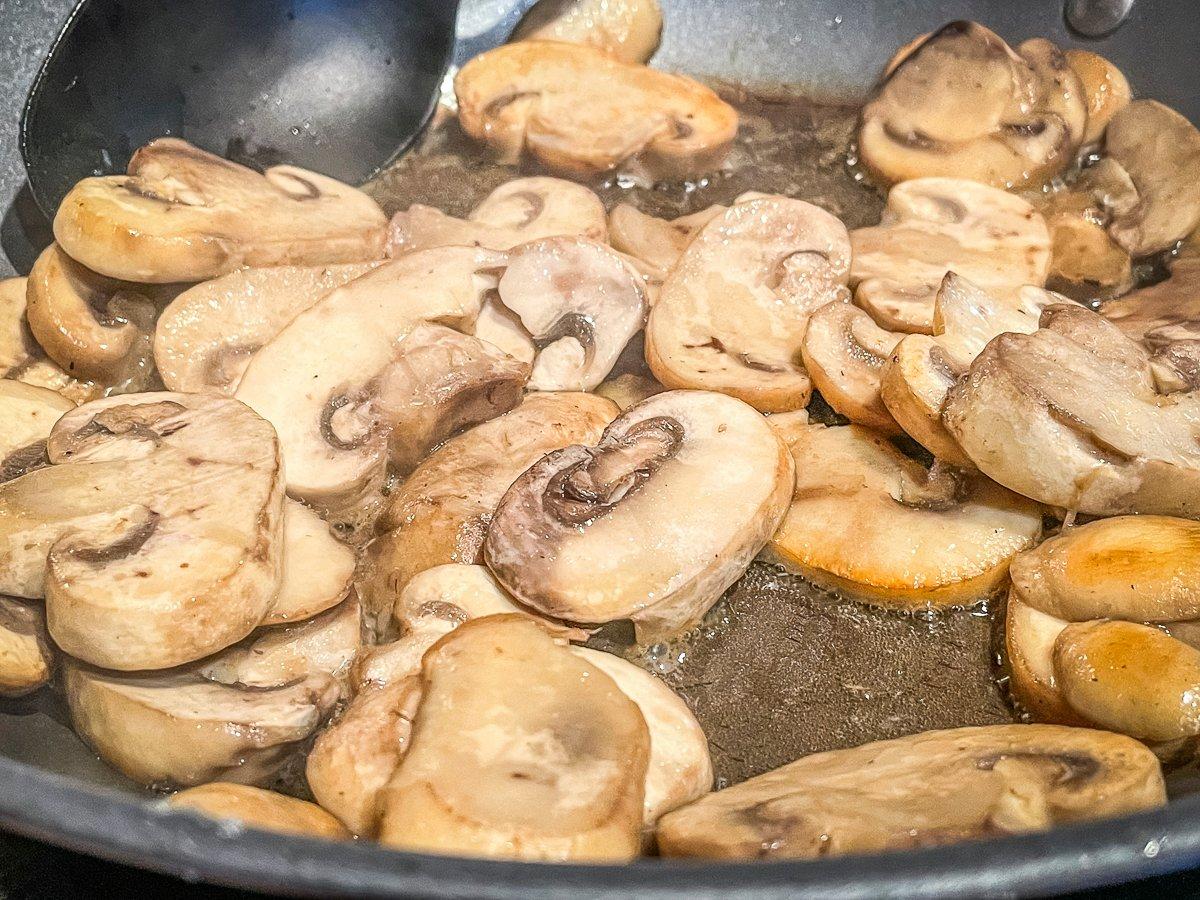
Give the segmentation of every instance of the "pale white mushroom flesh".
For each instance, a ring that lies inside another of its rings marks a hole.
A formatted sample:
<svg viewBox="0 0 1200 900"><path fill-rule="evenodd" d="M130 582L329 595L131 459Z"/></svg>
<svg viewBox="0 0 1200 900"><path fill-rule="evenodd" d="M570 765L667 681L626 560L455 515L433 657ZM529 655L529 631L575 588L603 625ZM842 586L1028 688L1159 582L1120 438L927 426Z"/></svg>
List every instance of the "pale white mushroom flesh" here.
<svg viewBox="0 0 1200 900"><path fill-rule="evenodd" d="M663 24L662 12L657 0L539 0L525 14L512 33L511 40L550 40L584 44L603 50L626 62L641 63L647 61L658 47Z"/></svg>

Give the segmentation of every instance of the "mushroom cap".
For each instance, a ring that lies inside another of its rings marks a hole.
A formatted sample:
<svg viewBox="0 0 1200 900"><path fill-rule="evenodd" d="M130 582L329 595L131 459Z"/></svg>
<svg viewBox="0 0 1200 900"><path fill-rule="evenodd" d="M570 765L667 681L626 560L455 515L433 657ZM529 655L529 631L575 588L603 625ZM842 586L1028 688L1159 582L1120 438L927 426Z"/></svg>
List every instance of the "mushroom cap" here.
<svg viewBox="0 0 1200 900"><path fill-rule="evenodd" d="M1041 508L975 473L930 470L900 453L886 438L859 426L807 425L790 429L787 438L797 473L794 496L787 514L768 547L773 558L819 585L844 590L885 606L900 608L971 604L983 598L1005 581L1012 556L1035 543L1041 531Z"/></svg>
<svg viewBox="0 0 1200 900"><path fill-rule="evenodd" d="M1040 329L1032 334L1004 333L991 342L971 365L968 375L950 391L942 420L967 455L985 474L1015 491L1049 505L1096 515L1143 513L1190 516L1200 514L1200 450L1194 441L1200 412L1195 394L1158 395L1146 352L1105 319L1080 306L1048 306Z"/></svg>
<svg viewBox="0 0 1200 900"><path fill-rule="evenodd" d="M675 633L692 627L742 573L780 523L793 483L791 457L771 426L749 406L733 398L709 392L672 391L649 398L616 418L594 447L576 445L547 454L514 482L496 508L484 546L485 560L502 585L521 603L553 618L590 624L631 618L641 638Z"/></svg>
<svg viewBox="0 0 1200 900"><path fill-rule="evenodd" d="M656 377L667 387L715 390L742 399L763 412L782 412L807 406L812 385L798 358L809 316L828 302L844 298L850 262L850 240L840 220L814 205L784 197L768 197L736 204L704 226L687 247L664 283L646 327L646 359Z"/></svg>
<svg viewBox="0 0 1200 900"><path fill-rule="evenodd" d="M334 840L348 839L351 835L333 816L315 804L275 792L247 785L225 782L213 782L183 790L169 797L166 802L171 808L188 810L219 820L268 831Z"/></svg>
<svg viewBox="0 0 1200 900"><path fill-rule="evenodd" d="M1038 721L1073 726L1087 727L1093 725L1070 706L1059 691L1053 663L1053 652L1056 638L1069 623L1044 613L1023 602L1018 592L1014 590L1009 592L1005 612L1005 645L1008 668L1010 693L1016 704Z"/></svg>
<svg viewBox="0 0 1200 900"><path fill-rule="evenodd" d="M581 45L541 40L513 42L478 55L462 67L455 79L460 124L468 135L491 146L508 162L514 162L526 151L549 169L577 177L594 176L631 161L655 179L674 179L713 172L725 158L737 131L737 113L712 90L691 79L625 63L600 50Z"/></svg>
<svg viewBox="0 0 1200 900"><path fill-rule="evenodd" d="M1132 91L1127 79L1120 69L1107 59L1090 51L1079 49L1068 49L1064 53L1067 62L1079 77L1084 93L1087 109L1087 126L1084 133L1083 144L1089 146L1098 143L1103 137L1108 124L1115 115L1132 101Z"/></svg>
<svg viewBox="0 0 1200 900"><path fill-rule="evenodd" d="M283 563L279 589L270 611L262 621L262 625L278 625L303 621L333 607L346 598L352 587L356 562L354 550L337 540L326 522L312 510L298 502L286 499L283 508Z"/></svg>
<svg viewBox="0 0 1200 900"><path fill-rule="evenodd" d="M935 731L808 756L768 773L710 795L663 818L657 832L662 855L732 858L812 858L935 845L987 835L1045 830L1056 824L1113 816L1163 805L1167 799L1158 760L1147 748L1130 738L1098 731L1052 725L996 725Z"/></svg>
<svg viewBox="0 0 1200 900"><path fill-rule="evenodd" d="M651 735L640 711L607 674L556 642L546 631L526 617L492 616L467 622L434 645L424 658L422 680L424 688L409 747L384 792L380 842L407 850L555 861L625 861L638 855Z"/></svg>
<svg viewBox="0 0 1200 900"><path fill-rule="evenodd" d="M1137 190L1138 202L1130 209L1115 216L1109 229L1112 238L1136 258L1165 250L1192 233L1200 224L1200 186L1194 174L1200 170L1200 131L1179 113L1154 100L1136 100L1120 110L1108 125L1105 141L1106 153L1127 172Z"/></svg>
<svg viewBox="0 0 1200 900"><path fill-rule="evenodd" d="M660 284L666 277L690 242L703 226L726 211L727 206L713 205L694 213L668 220L648 215L629 203L619 203L608 215L609 241L615 249L633 257L641 263L648 276Z"/></svg>
<svg viewBox="0 0 1200 900"><path fill-rule="evenodd" d="M139 149L130 160L127 175L84 178L62 200L54 222L54 236L67 255L96 272L115 278L146 283L199 281L220 276L243 266L316 265L372 260L382 256L386 217L376 203L363 192L330 178L290 166L277 166L258 173L173 138L160 138Z"/></svg>
<svg viewBox="0 0 1200 900"><path fill-rule="evenodd" d="M512 33L511 40L549 40L588 45L603 50L624 62L641 63L650 58L659 45L663 21L658 0L541 0L529 9Z"/></svg>
<svg viewBox="0 0 1200 900"><path fill-rule="evenodd" d="M8 481L46 463L46 442L54 425L63 414L75 408L75 404L53 390L0 378L0 482Z"/></svg>
<svg viewBox="0 0 1200 900"><path fill-rule="evenodd" d="M0 574L0 592L28 597L46 596L49 631L62 649L90 663L120 670L163 668L198 659L245 637L271 609L280 581L283 492L279 446L269 425L235 400L197 395L151 392L96 400L65 414L55 426L46 445L50 465L0 485L0 550L9 561Z"/></svg>
<svg viewBox="0 0 1200 900"><path fill-rule="evenodd" d="M1051 261L1050 238L1044 219L1028 202L1005 191L962 178L932 177L909 180L891 188L880 225L853 230L849 235L853 251L849 276L857 304L867 310L881 327L897 332L933 333L935 298L946 274L951 271L998 295L1025 285L1044 286Z"/></svg>
<svg viewBox="0 0 1200 900"><path fill-rule="evenodd" d="M49 682L56 660L46 632L44 610L8 597L0 596L0 697L16 697L31 693Z"/></svg>
<svg viewBox="0 0 1200 900"><path fill-rule="evenodd" d="M600 242L608 241L608 226L603 202L592 190L575 182L549 177L526 177L506 182L494 190L464 220L450 216L433 207L415 204L393 216L389 228L388 255L394 257L409 251L447 245L477 246L498 251L506 251L520 244L554 236L577 236Z"/></svg>
<svg viewBox="0 0 1200 900"><path fill-rule="evenodd" d="M154 359L159 373L168 390L232 395L252 355L296 317L329 293L378 266L379 261L324 266L283 266L238 270L190 288L180 294L161 312L154 333Z"/></svg>
<svg viewBox="0 0 1200 900"><path fill-rule="evenodd" d="M0 377L54 390L76 403L94 399L101 394L101 388L90 382L73 378L56 363L49 359L30 331L26 315L28 279L23 277L0 279Z"/></svg>

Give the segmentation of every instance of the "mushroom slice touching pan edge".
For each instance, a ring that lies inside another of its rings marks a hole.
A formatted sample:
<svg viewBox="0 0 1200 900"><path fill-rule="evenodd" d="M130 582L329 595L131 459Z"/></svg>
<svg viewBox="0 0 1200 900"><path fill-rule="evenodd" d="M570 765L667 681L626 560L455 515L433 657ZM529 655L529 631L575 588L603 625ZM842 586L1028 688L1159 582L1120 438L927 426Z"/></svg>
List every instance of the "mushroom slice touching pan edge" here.
<svg viewBox="0 0 1200 900"><path fill-rule="evenodd" d="M228 782L211 782L178 792L167 799L166 804L174 809L191 811L221 821L234 823L243 826L287 834L336 840L349 838L350 834L333 816L315 804L279 793L247 785Z"/></svg>
<svg viewBox="0 0 1200 900"><path fill-rule="evenodd" d="M382 533L367 549L366 573L361 583L368 624L385 636L399 591L419 572L445 563L482 563L482 547L493 512L514 480L545 455L568 445L595 443L619 411L611 401L588 393L530 393L516 409L447 441L414 470L391 495L377 525Z"/></svg>
<svg viewBox="0 0 1200 900"><path fill-rule="evenodd" d="M423 693L408 748L382 795L381 843L406 850L551 861L626 861L639 854L650 735L640 710L605 673L553 639L546 631L526 617L492 616L469 621L436 643L423 659Z"/></svg>
<svg viewBox="0 0 1200 900"><path fill-rule="evenodd" d="M931 470L903 455L883 436L857 425L833 426L797 424L780 428L795 460L796 489L785 518L767 546L771 558L821 586L844 591L895 609L974 604L1005 582L1011 557L1034 544L1041 532L1041 508L976 473L949 469L938 464Z"/></svg>
<svg viewBox="0 0 1200 900"><path fill-rule="evenodd" d="M632 619L641 641L676 633L696 624L723 592L740 576L777 527L785 511L794 481L791 457L767 421L747 404L719 393L672 390L645 400L616 418L595 446L573 445L546 455L515 481L497 507L484 545L484 559L499 581L520 603L555 619L583 624Z"/></svg>
<svg viewBox="0 0 1200 900"><path fill-rule="evenodd" d="M850 240L843 223L822 209L801 201L778 196L740 202L708 222L692 240L666 279L646 326L646 358L654 375L667 387L720 391L743 400L763 412L779 412L803 408L809 402L811 383L798 358L809 316L826 303L848 297L846 282L850 266Z"/></svg>
<svg viewBox="0 0 1200 900"><path fill-rule="evenodd" d="M48 683L55 667L56 659L46 631L44 611L36 606L8 597L0 596L0 698L21 696L30 693Z"/></svg>
<svg viewBox="0 0 1200 900"><path fill-rule="evenodd" d="M61 416L75 408L75 404L51 389L38 387L9 379L0 379L0 483L9 481L47 464L46 443L53 427Z"/></svg>
<svg viewBox="0 0 1200 900"><path fill-rule="evenodd" d="M1070 166L1085 137L1088 113L1082 81L1059 49L1044 39L1027 40L1015 52L998 36L978 23L958 21L948 24L918 43L888 72L863 109L858 137L859 156L865 166L885 184L926 176L956 176L1003 188L1040 184Z"/></svg>
<svg viewBox="0 0 1200 900"><path fill-rule="evenodd" d="M30 598L45 597L49 632L63 650L96 665L123 670L164 668L198 659L245 637L270 611L280 583L283 488L279 446L269 425L241 404L229 399L163 392L97 400L64 414L51 432L46 448L50 465L0 485L0 551L9 562L0 571L0 592Z"/></svg>
<svg viewBox="0 0 1200 900"><path fill-rule="evenodd" d="M1147 352L1107 320L1080 306L1058 306L1045 309L1040 329L1031 334L1006 333L994 339L973 362L966 377L950 390L942 421L970 459L988 476L1017 492L1051 506L1102 516L1130 513L1200 516L1200 451L1195 436L1200 416L1200 396L1193 393L1158 394Z"/></svg>
<svg viewBox="0 0 1200 900"><path fill-rule="evenodd" d="M386 218L376 203L363 192L330 178L291 166L274 166L261 174L173 138L160 138L134 152L125 175L84 178L62 200L53 224L55 239L68 256L94 271L118 279L148 283L199 281L223 275L243 266L320 265L379 259L383 254Z"/></svg>
<svg viewBox="0 0 1200 900"><path fill-rule="evenodd" d="M1092 730L1051 725L996 725L933 731L810 756L711 795L663 817L657 832L659 851L666 856L697 856L738 859L769 858L810 858L914 848L991 835L1041 831L1058 824L1118 815L1160 806L1167 802L1159 762L1149 750L1129 737Z"/></svg>
<svg viewBox="0 0 1200 900"><path fill-rule="evenodd" d="M311 509L296 501L286 499L283 508L283 559L280 586L270 611L260 624L267 625L288 624L308 619L336 605L346 597L352 588L356 562L354 550L336 539L327 523Z"/></svg>
<svg viewBox="0 0 1200 900"><path fill-rule="evenodd" d="M195 286L179 294L163 311L154 330L154 356L157 369L167 389L183 392L233 394L252 355L296 317L326 295L379 265L380 261L323 266L283 266L238 270Z"/></svg>
<svg viewBox="0 0 1200 900"><path fill-rule="evenodd" d="M605 51L624 62L641 63L649 59L658 47L663 23L662 14L658 0L541 0L530 8L512 32L511 40L552 40L589 45Z"/></svg>
<svg viewBox="0 0 1200 900"><path fill-rule="evenodd" d="M713 172L724 161L737 130L737 112L710 89L691 79L624 62L592 47L551 41L522 41L493 49L471 59L458 73L454 82L460 126L470 136L489 145L505 163L515 163L526 151L550 170L582 179L627 165L655 180L684 178Z"/></svg>
<svg viewBox="0 0 1200 900"><path fill-rule="evenodd" d="M1025 285L1044 286L1051 261L1050 238L1044 219L1027 201L1001 190L960 178L920 178L897 184L889 192L880 224L851 231L852 255L849 278L855 289L855 300L885 330L932 334L936 293L949 270L998 295Z"/></svg>
<svg viewBox="0 0 1200 900"><path fill-rule="evenodd" d="M47 356L30 331L26 315L28 288L28 279L23 277L0 279L0 377L54 390L75 403L85 402L99 396L103 389L88 380L76 379Z"/></svg>
<svg viewBox="0 0 1200 900"><path fill-rule="evenodd" d="M509 180L494 190L464 219L452 217L433 207L415 204L393 216L389 226L388 255L394 257L413 250L452 245L477 246L499 251L506 251L520 244L555 236L576 236L603 243L608 241L608 224L603 202L592 190L575 182L549 177L528 177Z"/></svg>

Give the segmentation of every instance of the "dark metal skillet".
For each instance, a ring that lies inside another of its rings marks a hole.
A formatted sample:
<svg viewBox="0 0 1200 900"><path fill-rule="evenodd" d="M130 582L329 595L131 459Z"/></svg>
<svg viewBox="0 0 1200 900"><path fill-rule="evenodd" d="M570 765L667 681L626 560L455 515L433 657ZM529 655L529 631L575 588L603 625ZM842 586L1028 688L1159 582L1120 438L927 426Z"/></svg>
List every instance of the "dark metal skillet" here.
<svg viewBox="0 0 1200 900"><path fill-rule="evenodd" d="M651 860L616 869L522 865L403 855L366 845L332 845L257 833L232 835L217 825L162 811L130 794L73 739L49 702L0 707L0 823L11 829L108 858L202 880L308 895L494 896L498 897L664 895L804 896L811 895L883 896L1044 893L1142 878L1200 864L1200 797L1183 797L1162 811L1037 835L880 857L761 865L672 864ZM1196 68L1200 26L1187 0L1143 2L1112 36L1092 43L1067 32L1058 0L890 2L798 0L782 4L772 0L662 0L669 23L657 62L665 67L753 83L801 82L823 95L852 99L870 84L892 50L917 33L956 18L975 18L1014 41L1041 34L1066 45L1090 46L1111 57L1129 76L1139 94L1163 99L1196 119L1200 114L1200 95L1186 76ZM503 39L525 5L500 0L463 3L456 57L460 60ZM51 35L54 27L31 10L21 9L7 21L16 32ZM5 75L9 84L25 85L32 75L15 62ZM19 186L10 179L0 183L6 198ZM65 17L66 2L50 12Z"/></svg>

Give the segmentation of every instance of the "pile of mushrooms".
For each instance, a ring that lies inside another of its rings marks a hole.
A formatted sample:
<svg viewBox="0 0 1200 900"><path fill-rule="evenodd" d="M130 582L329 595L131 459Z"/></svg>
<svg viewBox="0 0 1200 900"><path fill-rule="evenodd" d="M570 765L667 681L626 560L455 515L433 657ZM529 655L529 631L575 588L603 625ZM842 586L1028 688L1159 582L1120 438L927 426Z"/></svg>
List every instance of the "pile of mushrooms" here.
<svg viewBox="0 0 1200 900"><path fill-rule="evenodd" d="M426 204L385 212L366 192L287 165L256 172L169 137L137 150L125 175L83 179L66 197L30 276L0 285L0 697L61 689L76 733L131 781L168 793L171 808L290 834L369 839L403 850L548 861L628 861L638 856L807 857L910 848L1126 813L1164 804L1163 767L1195 758L1200 684L1200 308L1197 304L1200 132L1164 105L1137 99L1107 59L1033 39L1014 49L977 23L952 23L901 50L862 112L857 153L888 195L880 223L851 231L828 210L793 197L753 192L665 221L624 202L610 209L584 180L607 173L680 180L719 170L738 130L736 110L696 80L647 68L663 24L654 0L543 0L506 44L467 62L455 79L458 127L504 159L545 169L501 184L461 219ZM1005 594L1006 670L1019 711L1038 722L929 732L810 756L716 792L708 739L686 700L638 662L645 646L690 635L758 557L847 599L902 612L969 607ZM301 771L311 802L274 790ZM1129 292L1148 261L1170 277ZM631 630L627 657L609 651Z"/></svg>

